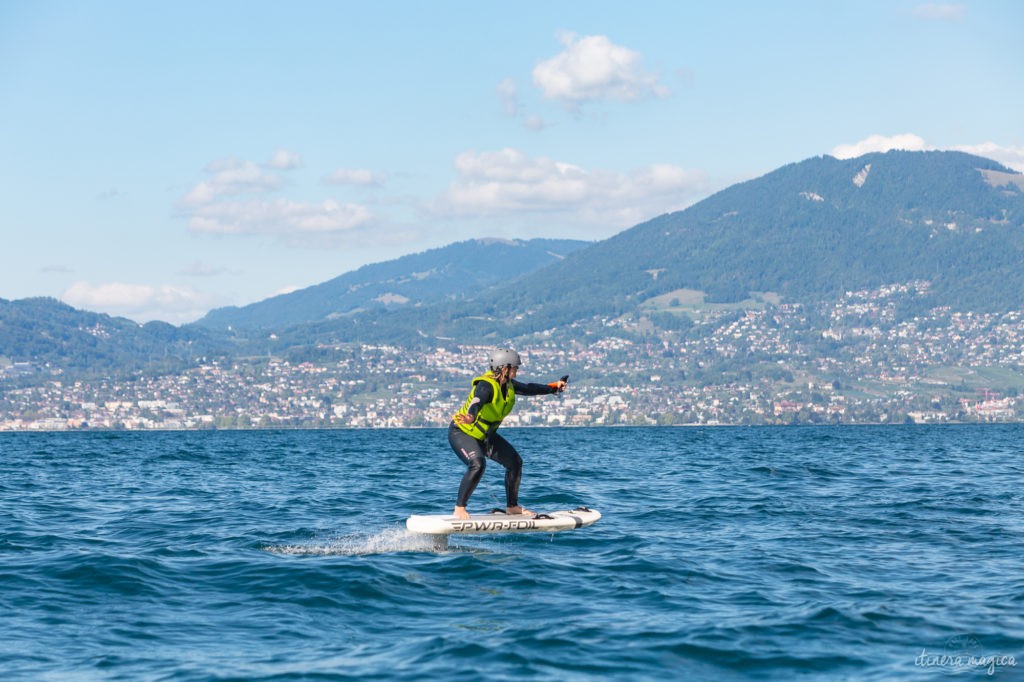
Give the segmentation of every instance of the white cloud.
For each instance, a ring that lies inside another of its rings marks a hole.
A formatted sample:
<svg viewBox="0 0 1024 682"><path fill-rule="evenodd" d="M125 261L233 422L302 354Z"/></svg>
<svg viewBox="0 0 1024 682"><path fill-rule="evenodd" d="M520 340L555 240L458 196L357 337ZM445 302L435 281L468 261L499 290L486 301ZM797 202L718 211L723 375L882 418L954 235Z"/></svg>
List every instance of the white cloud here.
<svg viewBox="0 0 1024 682"><path fill-rule="evenodd" d="M167 285L145 285L116 282L93 285L87 281L79 281L67 289L61 299L74 307L126 317L138 321L160 320L177 324L194 320L203 315L213 304L212 297L189 288Z"/></svg>
<svg viewBox="0 0 1024 682"><path fill-rule="evenodd" d="M376 186L382 185L384 181L383 177L367 169L342 169L334 170L325 180L328 184L341 185Z"/></svg>
<svg viewBox="0 0 1024 682"><path fill-rule="evenodd" d="M504 149L497 152L474 153L468 152L459 155L455 160L455 167L460 177L451 187L448 196L451 205L458 211L492 213L507 210L538 210L545 206L572 205L581 201L588 195L588 177L583 169L571 164L560 163L544 157L530 158L515 149Z"/></svg>
<svg viewBox="0 0 1024 682"><path fill-rule="evenodd" d="M371 223L374 216L365 206L327 199L319 202L297 201L281 197L273 199L265 196L285 187L280 172L302 163L297 154L286 150L279 150L267 166L231 158L213 161L205 169L212 177L195 185L178 203L192 233L234 235L272 235L291 245L335 247L343 243L335 237ZM368 170L356 169L339 169L325 179L330 184L379 185L384 179Z"/></svg>
<svg viewBox="0 0 1024 682"><path fill-rule="evenodd" d="M1024 146L1014 146L1004 147L991 142L974 145L959 145L952 147L952 149L980 156L994 160L1013 170L1024 173Z"/></svg>
<svg viewBox="0 0 1024 682"><path fill-rule="evenodd" d="M217 189L211 183L205 182L200 182L179 200L179 204L184 207L200 206L214 202L219 196Z"/></svg>
<svg viewBox="0 0 1024 682"><path fill-rule="evenodd" d="M211 203L221 197L252 193L261 194L277 190L285 184L279 175L267 172L254 162L238 161L232 159L213 162L206 167L215 174L210 180L200 182L180 200L180 204L185 207L199 206Z"/></svg>
<svg viewBox="0 0 1024 682"><path fill-rule="evenodd" d="M289 170L301 167L302 161L299 154L287 150L281 149L276 151L267 165L268 167L280 170Z"/></svg>
<svg viewBox="0 0 1024 682"><path fill-rule="evenodd" d="M895 149L914 151L936 150L941 148L927 144L923 138L914 134L907 133L892 136L872 135L855 143L837 145L830 154L839 159L855 158L871 152L884 152ZM960 151L994 160L1018 172L1024 172L1024 146L1002 146L992 142L971 145L955 145L944 148L947 150Z"/></svg>
<svg viewBox="0 0 1024 682"><path fill-rule="evenodd" d="M546 157L530 157L518 150L509 148L498 151L461 153L454 161L458 177L435 205L436 212L450 218L496 216L508 218L545 212L563 214L563 222L585 232L594 226L622 228L663 212L684 207L706 191L709 185L704 175L669 165L653 165L627 173L587 169L575 164L557 161Z"/></svg>
<svg viewBox="0 0 1024 682"><path fill-rule="evenodd" d="M599 35L579 37L571 33L565 33L560 37L565 48L561 53L537 65L533 72L533 81L547 98L561 101L572 107L594 100L635 100L651 96L663 97L669 94L668 88L659 82L659 78L643 69L641 55L633 50L614 44L605 36Z"/></svg>
<svg viewBox="0 0 1024 682"><path fill-rule="evenodd" d="M526 117L522 125L529 130L534 131L539 131L549 127L542 117L535 115L531 115Z"/></svg>
<svg viewBox="0 0 1024 682"><path fill-rule="evenodd" d="M951 20L957 21L962 19L966 14L966 5L959 3L923 3L914 7L912 11L914 16L921 19L946 21Z"/></svg>
<svg viewBox="0 0 1024 682"><path fill-rule="evenodd" d="M255 200L245 201L221 202L198 207L189 218L189 227L193 232L232 235L270 234L284 236L299 236L303 234L332 233L350 230L369 222L373 215L363 206L352 204L341 204L332 200L315 203L299 202L283 199L272 201Z"/></svg>
<svg viewBox="0 0 1024 682"><path fill-rule="evenodd" d="M839 159L855 158L868 153L879 152L884 152L895 149L917 151L928 149L923 139L916 135L907 133L892 136L872 135L853 144L842 144L837 146L832 150L831 155Z"/></svg>
<svg viewBox="0 0 1024 682"><path fill-rule="evenodd" d="M217 173L225 170L229 170L237 168L246 163L234 157L224 157L226 158L215 159L207 163L204 169L205 172L212 173Z"/></svg>

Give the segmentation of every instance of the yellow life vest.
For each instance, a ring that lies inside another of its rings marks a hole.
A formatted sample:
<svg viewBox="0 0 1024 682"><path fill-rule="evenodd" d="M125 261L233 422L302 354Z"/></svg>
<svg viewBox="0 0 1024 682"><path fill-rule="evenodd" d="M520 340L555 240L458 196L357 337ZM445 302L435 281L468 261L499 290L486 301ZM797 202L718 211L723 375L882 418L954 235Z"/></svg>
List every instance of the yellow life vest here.
<svg viewBox="0 0 1024 682"><path fill-rule="evenodd" d="M506 385L507 390L504 394L500 386L494 377L493 372L488 372L482 376L475 378L472 383L473 387L468 398L457 414L467 414L474 398L476 384L482 381L488 382L492 388L493 397L490 403L481 406L473 423L465 424L455 421L461 430L474 438L481 440L498 428L503 419L511 412L515 403L515 392L511 381Z"/></svg>

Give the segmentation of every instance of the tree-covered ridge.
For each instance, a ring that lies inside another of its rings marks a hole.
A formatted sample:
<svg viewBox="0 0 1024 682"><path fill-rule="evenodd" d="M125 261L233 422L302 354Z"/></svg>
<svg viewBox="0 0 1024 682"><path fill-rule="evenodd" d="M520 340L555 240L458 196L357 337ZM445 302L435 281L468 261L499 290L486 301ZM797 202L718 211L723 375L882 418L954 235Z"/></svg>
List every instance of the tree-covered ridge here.
<svg viewBox="0 0 1024 682"><path fill-rule="evenodd" d="M0 302L0 360L44 362L78 370L122 372L141 367L172 368L200 356L278 356L301 360L327 360L336 344L356 342L428 347L449 341L498 345L527 335L587 327L587 334L601 334L600 321L641 313L663 329L687 328L686 308L671 302L694 294L710 304L740 304L748 299L787 304L838 299L847 291L870 290L895 282L923 282L928 284L901 313L912 316L942 306L954 311L1000 312L1024 309L1024 183L1018 175L990 160L955 152L888 152L848 160L820 157L785 166L764 176L732 186L683 211L662 215L598 243L557 240L466 242L365 267L316 286L242 308L215 310L202 323L176 328L159 322L141 326L130 321L74 310L51 299Z"/></svg>
<svg viewBox="0 0 1024 682"><path fill-rule="evenodd" d="M365 312L407 308L470 296L483 288L514 279L559 260L590 243L582 241L544 239L520 240L478 239L465 241L380 263L370 264L320 284L242 307L230 307L213 310L196 324L213 329L276 329L304 323L315 323Z"/></svg>
<svg viewBox="0 0 1024 682"><path fill-rule="evenodd" d="M878 287L894 281L928 281L930 294L918 302L921 309L945 305L957 310L1002 311L1024 308L1024 271L1019 266L1024 248L1024 195L1020 183L1005 180L1022 178L993 161L957 152L887 152L848 160L820 157L793 164L722 191L684 211L663 215L572 254L561 261L480 298L470 315L463 306L439 305L421 310L383 312L308 329L318 339L411 337L410 332L485 341L555 328L595 316L614 316L634 311L653 298L681 290L701 291L710 303L741 302L755 292L769 292L786 302L817 301L841 296L846 291Z"/></svg>
<svg viewBox="0 0 1024 682"><path fill-rule="evenodd" d="M30 362L39 366L49 364L76 375L98 376L136 371L156 371L171 370L186 365L191 358L224 353L228 349L225 341L200 329L173 326L167 323L156 321L141 325L131 320L76 309L55 299L41 297L9 301L0 298L0 358L10 362Z"/></svg>
<svg viewBox="0 0 1024 682"><path fill-rule="evenodd" d="M957 152L890 152L846 160L822 157L786 166L757 179L732 186L683 211L660 216L574 254L517 290L519 308L544 304L553 320L581 309L611 313L622 312L651 297L679 289L702 290L712 302L742 301L753 292L776 292L788 301L816 300L892 281L928 280L935 303L964 309L1003 310L1024 307L1024 271L1019 266L1024 245L1024 196L1018 183L990 184L981 170L1011 173L993 161Z"/></svg>

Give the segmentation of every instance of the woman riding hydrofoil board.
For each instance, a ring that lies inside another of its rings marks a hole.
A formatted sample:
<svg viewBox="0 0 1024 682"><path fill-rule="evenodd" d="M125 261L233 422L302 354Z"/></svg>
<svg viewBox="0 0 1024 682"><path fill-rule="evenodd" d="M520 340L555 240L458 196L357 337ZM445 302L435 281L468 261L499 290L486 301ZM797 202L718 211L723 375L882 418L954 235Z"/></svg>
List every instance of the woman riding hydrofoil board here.
<svg viewBox="0 0 1024 682"><path fill-rule="evenodd" d="M470 519L466 508L469 499L483 475L488 457L505 467L506 513L511 514L532 514L519 504L518 497L523 461L514 447L497 432L501 423L511 412L518 396L531 396L561 393L566 389L568 377L546 384L520 382L515 378L522 363L519 353L510 349L497 349L490 353L489 362L490 370L473 380L470 394L462 408L454 415L448 430L449 443L457 456L467 467L460 484L454 514L458 519Z"/></svg>

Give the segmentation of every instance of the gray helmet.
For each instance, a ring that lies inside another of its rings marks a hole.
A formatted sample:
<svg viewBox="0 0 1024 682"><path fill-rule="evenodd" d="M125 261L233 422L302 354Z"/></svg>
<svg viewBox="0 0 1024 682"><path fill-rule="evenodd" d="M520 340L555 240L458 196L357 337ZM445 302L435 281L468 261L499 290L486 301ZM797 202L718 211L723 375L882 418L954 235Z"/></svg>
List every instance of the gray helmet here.
<svg viewBox="0 0 1024 682"><path fill-rule="evenodd" d="M491 371L496 371L505 366L510 365L517 368L521 366L522 362L520 356L516 351L509 349L496 349L490 353L489 359Z"/></svg>

